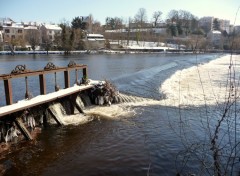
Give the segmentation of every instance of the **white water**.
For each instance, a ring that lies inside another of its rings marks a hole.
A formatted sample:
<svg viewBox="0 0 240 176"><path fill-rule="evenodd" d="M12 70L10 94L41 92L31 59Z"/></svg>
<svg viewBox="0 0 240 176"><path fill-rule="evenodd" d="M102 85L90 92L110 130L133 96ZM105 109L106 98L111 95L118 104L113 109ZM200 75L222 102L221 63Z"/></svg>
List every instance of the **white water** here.
<svg viewBox="0 0 240 176"><path fill-rule="evenodd" d="M63 108L60 103L54 105L54 109L64 125L75 124L81 124L86 123L92 120L93 116L101 118L114 119L119 119L122 117L130 117L134 116L135 112L132 107L141 106L161 105L174 106L185 106L189 105L200 106L205 104L209 105L213 105L217 103L223 103L228 93L226 90L226 85L228 77L230 61L230 54L217 59L205 64L200 64L197 66L190 67L190 68L178 71L163 83L159 89L159 91L166 94L166 99L159 101L151 99L132 96L121 94L124 99L124 103L116 104L109 106L91 106L84 109L84 114L69 115L65 115ZM150 79L163 70L169 68L175 67L177 65L175 63L171 63L162 69L156 68L152 69L154 70L149 69L147 74ZM238 79L240 68L240 56L233 56L233 65L235 70L236 78ZM79 104L79 98L78 101Z"/></svg>
<svg viewBox="0 0 240 176"><path fill-rule="evenodd" d="M199 64L198 66L194 66L190 68L178 71L167 80L163 83L159 90L164 93L165 93L167 98L161 103L171 106L190 105L200 106L205 104L209 105L213 105L217 103L221 103L225 102L226 98L228 95L227 87L228 80L230 60L231 56L227 55L219 58L208 63L204 64ZM237 83L239 81L240 65L240 56L235 55L232 57L233 63L233 67L231 67L235 69L235 77ZM237 89L239 87L234 87Z"/></svg>
<svg viewBox="0 0 240 176"><path fill-rule="evenodd" d="M101 106L95 105L84 107L84 114L78 113L74 115L67 115L63 107L60 103L54 103L54 104L50 106L50 108L55 115L59 119L61 124L66 125L77 125L87 123L91 121L95 118L102 119L118 120L124 117L124 118L133 117L136 113L134 109L132 109L132 107L137 106L146 106L159 104L159 101L145 98L130 96L122 94L121 95L127 98L130 97L128 101L132 100L132 102L126 102L118 104L113 104L110 106L105 106L107 105ZM52 124L56 124L55 120L51 119L50 123ZM78 102L80 102L80 98L78 98Z"/></svg>
<svg viewBox="0 0 240 176"><path fill-rule="evenodd" d="M134 116L135 112L135 111L130 108L126 106L124 106L120 104L113 104L115 105L107 106L93 106L86 109L85 109L84 113L90 116L92 115L96 116L100 118L110 119L114 120L115 119L120 119L120 117L129 117Z"/></svg>
<svg viewBox="0 0 240 176"><path fill-rule="evenodd" d="M185 106L192 105L196 106L209 105L214 105L217 103L224 103L229 94L229 85L227 85L229 80L229 68L231 56L227 55L216 59L210 62L205 64L201 64L182 70L178 71L163 83L159 89L160 92L166 94L166 99L158 101L156 100L144 98L140 99L139 97L129 96L131 100L132 98L137 100L123 103L109 107L102 107L90 108L89 113L97 114L114 118L121 116L125 116L135 112L130 107L143 106L159 105L176 106ZM232 71L234 67L235 78L237 85L236 90L238 90L239 85L238 85L240 73L240 56L236 55L232 55ZM176 63L171 63L165 66L160 69L156 67L152 70L148 69L146 74L146 71L141 71L137 73L141 73L144 72L145 80L147 75L149 80L157 74L165 69L171 68L176 66ZM138 84L135 82L140 80L137 80L133 83ZM239 93L235 96L238 97ZM131 81L129 84L133 84Z"/></svg>
<svg viewBox="0 0 240 176"><path fill-rule="evenodd" d="M94 119L90 116L87 116L83 114L77 114L71 115L67 115L63 107L60 103L55 103L49 107L53 110L53 112L58 118L61 122L60 123L64 125L77 125L87 123L93 120ZM50 123L55 124L56 124L56 123L52 118L50 122Z"/></svg>

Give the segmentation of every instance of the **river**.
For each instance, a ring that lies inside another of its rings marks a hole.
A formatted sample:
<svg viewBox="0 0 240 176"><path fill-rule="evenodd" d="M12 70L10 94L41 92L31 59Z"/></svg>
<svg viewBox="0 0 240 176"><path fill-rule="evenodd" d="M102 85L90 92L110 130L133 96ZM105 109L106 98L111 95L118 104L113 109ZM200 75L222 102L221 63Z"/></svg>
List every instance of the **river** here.
<svg viewBox="0 0 240 176"><path fill-rule="evenodd" d="M5 175L82 175L86 176L101 175L155 175L175 175L179 172L185 173L198 173L207 174L207 170L201 168L199 156L209 157L209 142L207 130L216 126L217 115L221 114L221 106L226 102L226 86L229 70L230 55L212 54L115 54L65 55L0 55L0 74L9 73L19 64L26 65L29 70L43 69L48 62L52 62L57 66L66 66L72 60L79 64L84 64L88 65L89 78L95 80L109 80L114 83L121 93L133 96L143 97L143 101L137 102L132 102L89 110L99 115L87 123L81 124L75 124L73 118L70 125L60 127L52 126L44 127L36 140L22 144L18 144L0 159L0 167ZM14 96L14 102L24 98L24 80L13 82ZM29 82L33 84L29 88L34 97L39 94L35 87L39 86L36 79L30 77ZM239 78L239 56L234 56L235 72L235 77ZM49 84L48 92L54 91L54 76L50 75L47 79ZM0 83L0 105L4 105L4 98L3 83ZM227 123L222 127L226 131L231 131ZM191 149L193 157L188 154L185 149ZM200 147L191 148L201 143L206 145ZM223 136L221 144L228 140ZM63 85L62 80L57 79L59 84ZM205 116L211 116L216 118L209 118ZM75 82L73 77L71 83ZM185 151L185 158L182 155Z"/></svg>

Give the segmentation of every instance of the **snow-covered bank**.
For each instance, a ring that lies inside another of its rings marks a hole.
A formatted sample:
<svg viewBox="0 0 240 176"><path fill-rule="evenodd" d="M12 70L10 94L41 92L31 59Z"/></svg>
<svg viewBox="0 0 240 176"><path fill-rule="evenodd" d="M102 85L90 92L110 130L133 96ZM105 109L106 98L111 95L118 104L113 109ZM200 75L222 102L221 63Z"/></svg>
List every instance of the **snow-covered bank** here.
<svg viewBox="0 0 240 176"><path fill-rule="evenodd" d="M130 41L123 40L121 41L110 41L111 49L107 49L89 50L84 50L70 51L70 54L103 54L101 53L107 54L111 54L118 53L116 54L132 53L136 53L163 52L179 52L178 48L179 46L171 44L168 44L157 42ZM0 51L0 55L10 55L15 54L13 55L26 54L64 54L64 51L41 51L37 50L35 51L14 51L14 53L10 51ZM111 46L118 45L118 47L116 48Z"/></svg>
<svg viewBox="0 0 240 176"><path fill-rule="evenodd" d="M157 53L155 52L164 53L170 53L177 52L175 53L184 52L188 52L190 51L176 50L168 50L168 48L164 47L153 47L155 48L149 47L129 47L127 48L114 50L108 49L95 50L91 50L71 51L70 54L115 54L136 53ZM44 55L51 54L61 55L64 54L64 51L49 51L47 54L47 51L34 51L36 52L30 51L18 51L14 52L14 54L10 51L0 51L0 55L21 55L40 54Z"/></svg>

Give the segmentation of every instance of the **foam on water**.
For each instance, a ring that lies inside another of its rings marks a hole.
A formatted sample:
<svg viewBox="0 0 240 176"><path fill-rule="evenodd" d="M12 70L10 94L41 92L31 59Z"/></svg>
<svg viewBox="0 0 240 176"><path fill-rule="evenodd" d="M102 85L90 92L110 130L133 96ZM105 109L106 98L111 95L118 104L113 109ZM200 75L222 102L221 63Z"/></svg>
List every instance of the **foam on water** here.
<svg viewBox="0 0 240 176"><path fill-rule="evenodd" d="M143 106L160 105L160 101L151 99L144 98L143 97L141 101L137 101L125 102L118 104L114 104L110 106L98 106L90 107L84 110L85 114L87 115L91 115L98 116L101 118L105 118L114 120L115 119L119 119L123 117L125 118L128 117L133 117L136 113L133 107ZM139 97L136 97L136 100L139 100ZM130 96L133 98L134 98L134 96Z"/></svg>
<svg viewBox="0 0 240 176"><path fill-rule="evenodd" d="M193 105L198 106L206 104L211 105L218 103L222 103L226 100L226 96L228 96L227 86L228 80L230 60L231 56L227 55L219 58L208 63L204 64L199 64L198 66L194 66L190 68L178 71L172 76L164 82L160 88L160 92L165 93L167 98L164 100L163 104L171 106L188 105ZM234 55L236 56L232 56L233 64L235 71L235 78L239 79L238 78L240 69L240 56Z"/></svg>
<svg viewBox="0 0 240 176"><path fill-rule="evenodd" d="M62 119L64 123L64 125L78 125L87 123L93 120L94 119L90 116L85 115L81 114L74 114L76 115L71 115L63 116Z"/></svg>
<svg viewBox="0 0 240 176"><path fill-rule="evenodd" d="M98 106L90 107L84 110L84 113L89 116L97 116L101 118L112 119L119 119L121 117L129 117L134 116L135 113L134 110L131 109L126 106L125 106L121 104L113 104L115 105L107 106Z"/></svg>
<svg viewBox="0 0 240 176"><path fill-rule="evenodd" d="M217 103L223 103L225 100L228 93L226 90L228 78L230 61L230 54L219 58L210 62L205 64L201 64L182 70L178 71L163 83L159 89L160 92L166 94L166 99L158 101L148 98L144 98L130 95L122 94L118 95L122 98L122 102L118 104L113 104L110 106L95 106L85 107L84 112L86 114L66 115L61 104L55 104L54 108L61 119L64 125L75 124L79 124L86 123L92 120L94 115L94 117L110 119L119 119L122 117L133 117L136 113L133 107L144 106L160 105L175 106L186 106L191 105L200 106L205 104L209 105L213 105ZM240 56L233 56L232 58L235 71L235 77L238 78L240 69ZM165 69L175 67L176 65L175 63L171 63L165 67L161 69L154 68L151 72L151 74L149 69L147 76L151 75L152 76Z"/></svg>
<svg viewBox="0 0 240 176"><path fill-rule="evenodd" d="M60 103L54 103L54 104L50 106L50 107L55 115L56 115L61 122L61 124L66 125L77 125L87 123L93 120L94 119L90 116L85 115L80 113L81 114L67 115L63 107ZM57 123L52 119L51 118L50 123L55 124Z"/></svg>

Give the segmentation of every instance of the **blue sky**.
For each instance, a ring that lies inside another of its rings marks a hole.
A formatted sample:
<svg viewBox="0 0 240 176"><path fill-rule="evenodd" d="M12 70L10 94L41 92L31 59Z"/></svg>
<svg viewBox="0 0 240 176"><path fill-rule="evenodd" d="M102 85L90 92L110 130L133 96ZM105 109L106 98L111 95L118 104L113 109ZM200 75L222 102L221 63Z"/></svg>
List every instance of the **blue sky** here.
<svg viewBox="0 0 240 176"><path fill-rule="evenodd" d="M29 21L48 22L61 23L64 19L70 22L74 17L79 16L85 16L92 14L95 20L100 21L102 25L105 23L105 19L107 16L114 17L122 17L126 22L129 17L133 18L139 9L140 8L145 8L147 13L148 19L151 20L153 12L158 11L163 11L162 19L165 19L169 11L173 9L178 10L185 10L190 12L194 15L198 17L208 16L212 16L224 19L229 19L233 25L237 11L240 6L240 0L202 0L198 1L188 0L122 0L51 0L13 0L9 1L5 0L1 0L1 4L0 17L9 17L18 22L23 21L27 22ZM237 25L240 25L240 10L239 10L236 22Z"/></svg>

